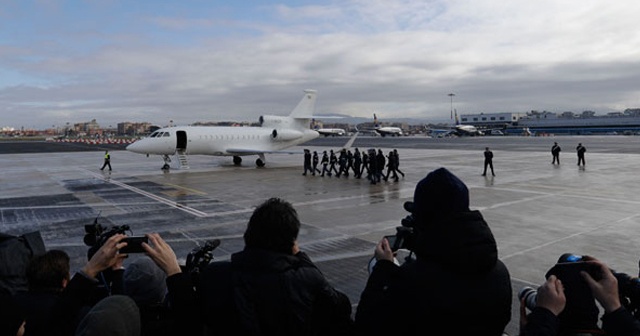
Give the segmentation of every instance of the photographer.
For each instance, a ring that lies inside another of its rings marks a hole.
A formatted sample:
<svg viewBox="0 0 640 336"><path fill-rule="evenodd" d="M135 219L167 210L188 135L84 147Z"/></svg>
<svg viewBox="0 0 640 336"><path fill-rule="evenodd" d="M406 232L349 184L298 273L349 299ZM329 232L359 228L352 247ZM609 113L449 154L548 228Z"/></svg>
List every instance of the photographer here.
<svg viewBox="0 0 640 336"><path fill-rule="evenodd" d="M589 272L580 271L580 277L586 282L591 292L582 294L591 300L595 298L606 311L601 318L603 327L592 331L566 330L561 328L563 315L566 316L567 300L563 283L554 275L550 275L544 284L538 288L536 298L536 306L529 315L525 314L523 298L521 302L521 336L546 336L587 334L598 335L602 334L611 335L640 335L640 322L621 304L617 279L613 272L602 262L592 257L585 256L581 259L591 266Z"/></svg>
<svg viewBox="0 0 640 336"><path fill-rule="evenodd" d="M512 296L510 276L506 267L498 258L496 242L490 229L480 213L469 209L469 193L464 183L444 167L430 173L416 185L413 203L409 202L404 207L412 213L411 224L413 231L407 242L407 248L416 254L416 259L398 266L394 262L394 255L385 237L375 247L376 263L371 273L357 309L355 321L359 335L384 335L427 334L433 329L459 335L502 335L511 317L511 302Z"/></svg>
<svg viewBox="0 0 640 336"><path fill-rule="evenodd" d="M290 203L277 198L271 198L257 207L251 216L244 235L245 246L243 251L232 254L230 261L211 262L200 274L195 291L191 276L182 271L170 246L157 234L148 235L151 244L142 244L148 254L168 275L169 297L181 318L192 318L184 321L184 326L193 329L182 334L196 334L198 325L205 324L206 334L219 335L340 335L349 333L351 325L351 305L347 296L333 288L307 255L299 249L297 241L300 225L297 213Z"/></svg>
<svg viewBox="0 0 640 336"><path fill-rule="evenodd" d="M122 241L126 236L123 234L114 234L107 239L97 250L79 272L76 273L62 292L52 311L51 321L54 321L54 326L49 330L51 335L69 335L73 334L78 322L87 312L93 306L109 294L100 289L101 278L99 279L101 272L109 269L122 272L123 268L123 263L127 255L118 251L128 244Z"/></svg>

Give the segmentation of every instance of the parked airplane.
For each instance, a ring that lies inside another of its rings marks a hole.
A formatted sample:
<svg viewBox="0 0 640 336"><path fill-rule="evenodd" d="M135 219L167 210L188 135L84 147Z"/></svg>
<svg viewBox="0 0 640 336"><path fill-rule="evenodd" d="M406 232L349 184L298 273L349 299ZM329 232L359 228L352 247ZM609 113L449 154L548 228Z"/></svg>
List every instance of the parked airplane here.
<svg viewBox="0 0 640 336"><path fill-rule="evenodd" d="M325 137L332 136L342 136L346 135L346 131L344 129L340 128L320 128L317 124L315 120L316 119L312 119L311 124L312 129L316 131L321 135L324 135Z"/></svg>
<svg viewBox="0 0 640 336"><path fill-rule="evenodd" d="M398 127L392 127L388 126L382 127L379 123L376 115L375 113L373 114L374 118L374 129L379 135L383 136L383 137L387 135L394 136L399 136L403 135L402 129Z"/></svg>
<svg viewBox="0 0 640 336"><path fill-rule="evenodd" d="M234 165L240 165L242 161L241 156L258 155L256 165L262 168L265 164L265 153L298 153L283 151L284 149L307 142L318 137L319 132L307 128L314 112L317 94L316 90L304 90L304 96L288 116L280 116L264 115L259 117L260 127L190 126L180 126L158 129L148 137L139 140L129 145L126 149L132 152L149 155L150 154L163 155L164 163L162 169L169 169L172 155L177 155L181 167L188 168L187 155L233 156Z"/></svg>
<svg viewBox="0 0 640 336"><path fill-rule="evenodd" d="M431 129L427 128L427 133L434 137L459 136L480 136L485 134L475 126L471 125L466 125L460 124L457 114L455 111L455 124L451 128L445 129Z"/></svg>

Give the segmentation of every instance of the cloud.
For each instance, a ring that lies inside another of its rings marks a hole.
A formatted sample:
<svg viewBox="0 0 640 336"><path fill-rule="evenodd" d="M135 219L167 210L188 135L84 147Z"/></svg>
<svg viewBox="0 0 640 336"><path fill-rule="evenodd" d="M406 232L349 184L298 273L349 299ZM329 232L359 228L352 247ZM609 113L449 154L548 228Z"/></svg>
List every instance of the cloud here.
<svg viewBox="0 0 640 336"><path fill-rule="evenodd" d="M586 109L606 112L640 106L637 83L640 77L639 32L634 28L640 3L626 0L604 4L597 0L535 1L456 0L452 1L365 1L356 0L302 5L282 3L252 7L244 4L218 6L198 1L127 8L119 1L101 3L77 12L65 12L62 4L46 4L57 9L48 17L37 9L17 11L16 17L1 12L0 39L8 42L0 45L0 73L7 74L0 81L0 104L6 125L17 127L40 123L44 126L95 119L104 125L125 121L148 121L165 125L170 119L179 124L210 120L256 120L261 113L287 114L307 87L319 90L318 112L369 117L374 110L385 119L403 116L446 119L450 112L448 92L456 92L455 104L459 113L543 110L579 112ZM11 29L18 29L35 17L42 19L18 38L8 36Z"/></svg>

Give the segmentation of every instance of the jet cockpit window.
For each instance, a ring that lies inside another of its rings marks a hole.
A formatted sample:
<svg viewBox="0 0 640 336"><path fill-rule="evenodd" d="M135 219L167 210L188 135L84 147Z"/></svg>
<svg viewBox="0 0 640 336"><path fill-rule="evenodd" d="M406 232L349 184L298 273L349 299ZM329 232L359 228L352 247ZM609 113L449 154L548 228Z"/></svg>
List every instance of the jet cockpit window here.
<svg viewBox="0 0 640 336"><path fill-rule="evenodd" d="M152 138L153 138L159 135L157 134L160 132L154 132L149 136Z"/></svg>
<svg viewBox="0 0 640 336"><path fill-rule="evenodd" d="M169 137L170 135L170 133L168 132L164 132L163 137Z"/></svg>

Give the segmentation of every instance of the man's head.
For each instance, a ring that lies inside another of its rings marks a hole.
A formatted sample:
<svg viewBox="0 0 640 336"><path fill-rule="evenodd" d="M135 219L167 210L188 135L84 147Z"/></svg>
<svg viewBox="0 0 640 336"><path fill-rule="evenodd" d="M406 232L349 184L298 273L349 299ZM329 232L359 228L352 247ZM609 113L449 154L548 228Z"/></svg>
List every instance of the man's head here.
<svg viewBox="0 0 640 336"><path fill-rule="evenodd" d="M244 239L246 247L259 248L284 253L291 253L300 229L300 222L296 211L290 203L278 198L270 198L255 209L249 221L248 226L244 234Z"/></svg>
<svg viewBox="0 0 640 336"><path fill-rule="evenodd" d="M61 250L48 250L45 254L35 257L30 261L26 271L30 291L60 291L64 289L70 278L70 259L68 254Z"/></svg>
<svg viewBox="0 0 640 336"><path fill-rule="evenodd" d="M469 211L469 191L465 184L457 177L445 168L440 168L431 172L417 184L414 193L414 201L405 203L405 208L413 214L417 225L424 225L430 222L430 220L445 217L453 213Z"/></svg>
<svg viewBox="0 0 640 336"><path fill-rule="evenodd" d="M149 258L143 257L132 261L125 269L123 276L123 289L124 293L133 299L139 306L150 305L156 305L163 302L167 293L166 274Z"/></svg>

